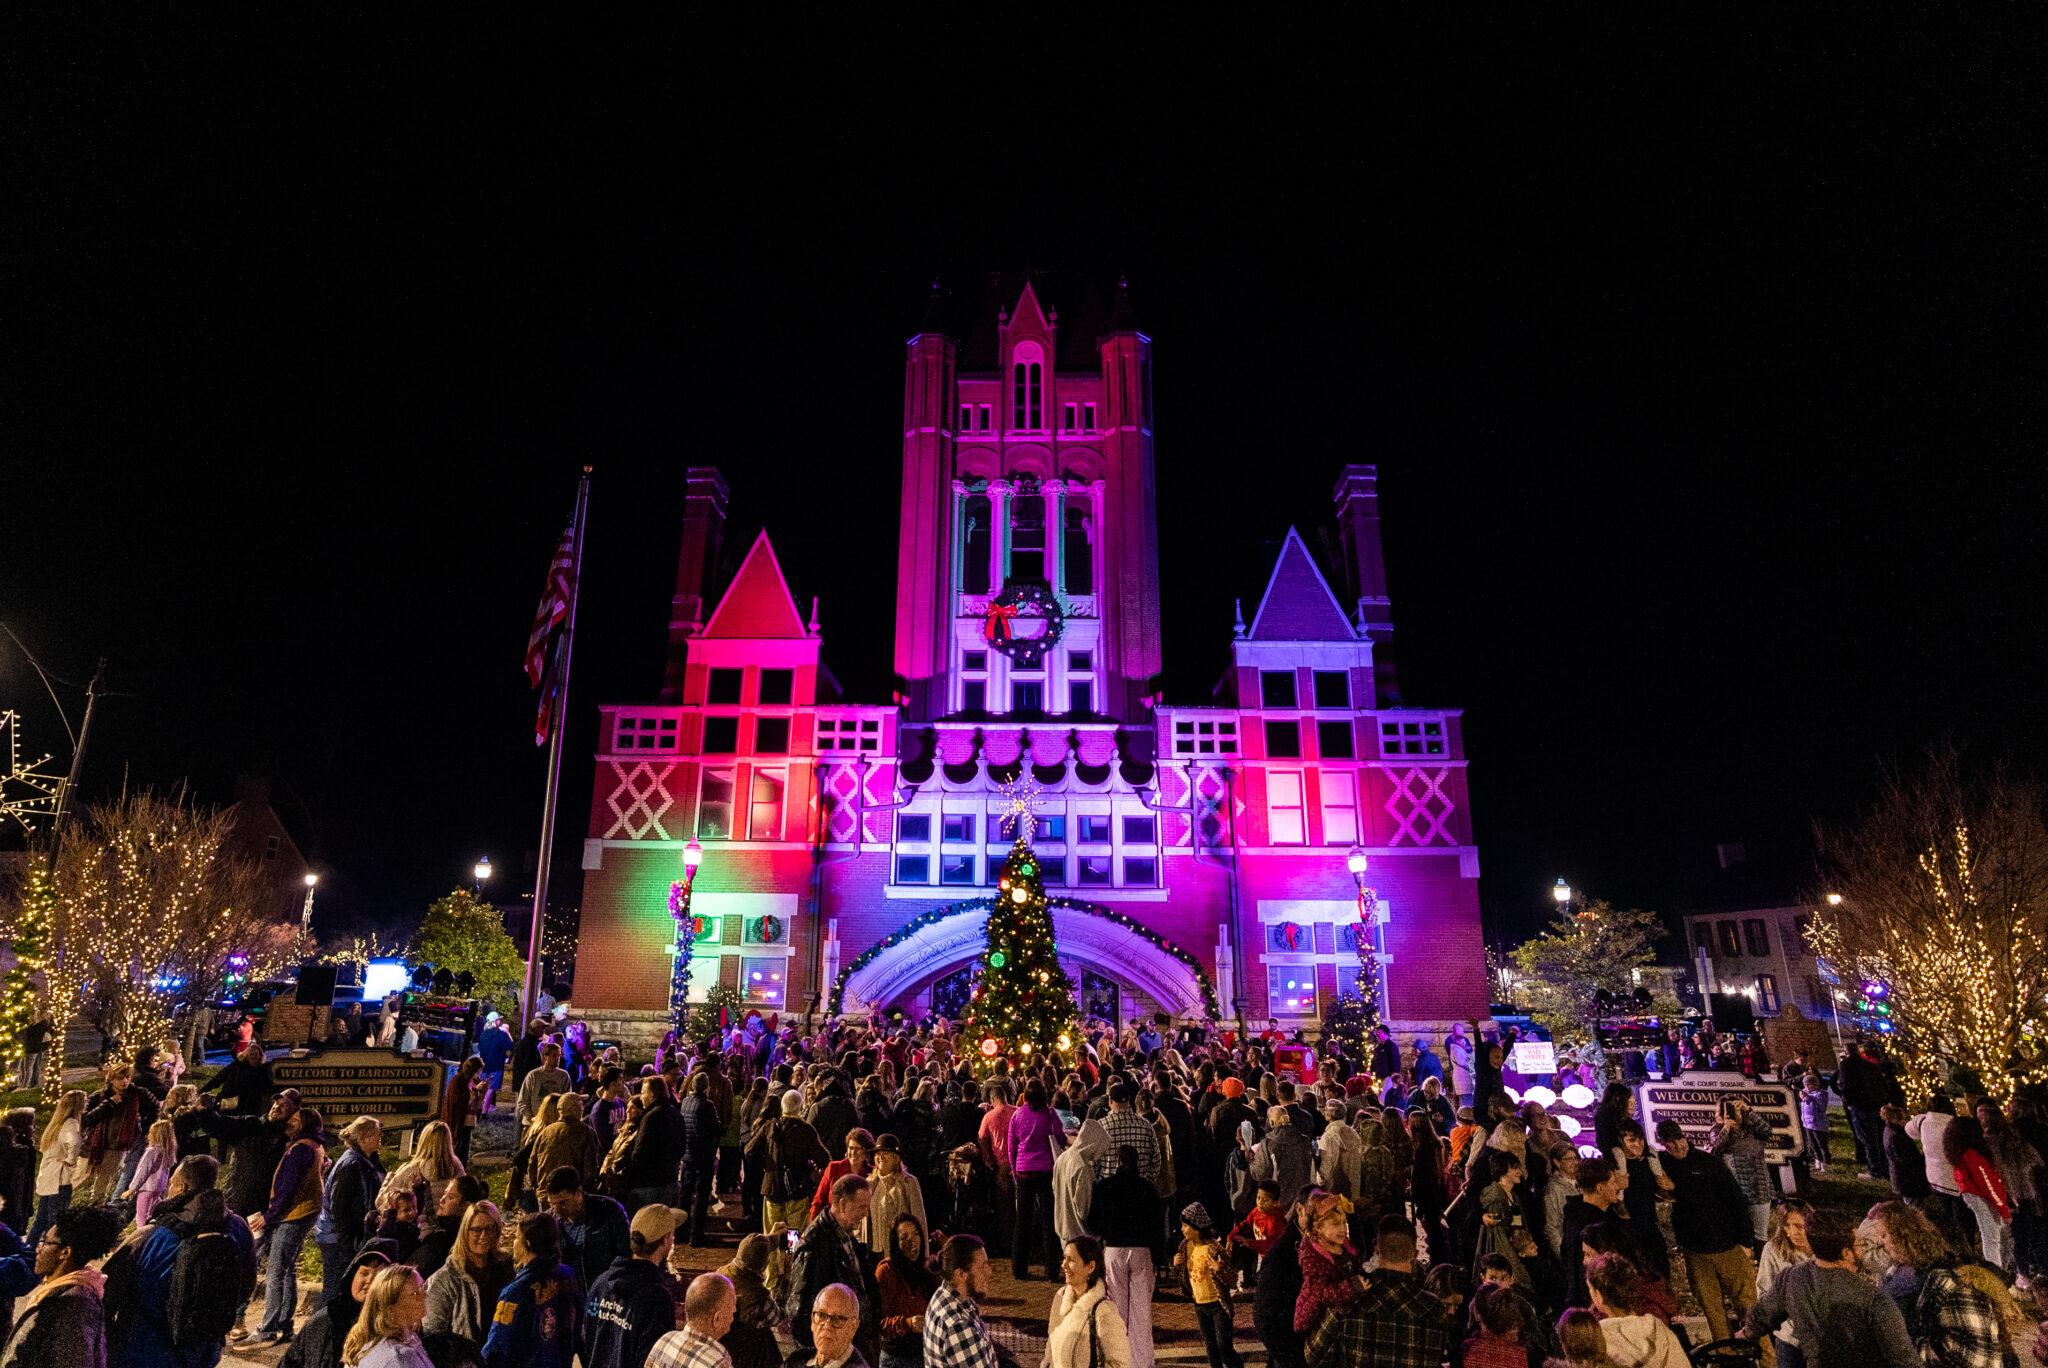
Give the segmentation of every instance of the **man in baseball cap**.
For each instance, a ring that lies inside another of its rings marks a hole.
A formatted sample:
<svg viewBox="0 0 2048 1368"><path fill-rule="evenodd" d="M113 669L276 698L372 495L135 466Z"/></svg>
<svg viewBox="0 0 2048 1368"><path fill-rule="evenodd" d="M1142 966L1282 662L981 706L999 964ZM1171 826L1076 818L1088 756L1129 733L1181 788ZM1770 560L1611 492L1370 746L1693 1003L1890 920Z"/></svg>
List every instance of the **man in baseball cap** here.
<svg viewBox="0 0 2048 1368"><path fill-rule="evenodd" d="M642 1208L634 1215L629 1228L629 1251L617 1257L592 1285L588 1296L581 1357L585 1368L642 1368L658 1339L675 1329L675 1303L665 1280L665 1264L674 1242L678 1214L670 1207L656 1203Z"/></svg>

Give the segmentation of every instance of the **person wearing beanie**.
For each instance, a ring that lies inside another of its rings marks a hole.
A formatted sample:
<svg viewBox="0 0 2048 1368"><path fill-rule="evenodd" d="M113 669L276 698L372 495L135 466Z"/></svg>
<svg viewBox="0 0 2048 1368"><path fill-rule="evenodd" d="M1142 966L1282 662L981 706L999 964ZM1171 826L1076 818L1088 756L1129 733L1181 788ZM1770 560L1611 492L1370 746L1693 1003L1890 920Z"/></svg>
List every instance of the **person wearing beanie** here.
<svg viewBox="0 0 2048 1368"><path fill-rule="evenodd" d="M664 1279L664 1265L675 1242L678 1213L663 1204L641 1208L631 1221L628 1251L619 1255L591 1286L587 1301L581 1355L584 1368L641 1368L658 1340L675 1329L675 1302Z"/></svg>
<svg viewBox="0 0 2048 1368"><path fill-rule="evenodd" d="M377 1272L397 1261L397 1247L388 1240L372 1239L366 1242L347 1266L339 1294L312 1313L298 1331L282 1360L279 1368L342 1368L343 1343L360 1315L363 1301Z"/></svg>
<svg viewBox="0 0 2048 1368"><path fill-rule="evenodd" d="M1244 1368L1234 1344L1234 1320L1230 1301L1225 1294L1228 1260L1211 1218L1203 1202L1186 1204L1180 1215L1182 1238L1171 1265L1183 1274L1189 1294L1193 1301L1210 1368Z"/></svg>

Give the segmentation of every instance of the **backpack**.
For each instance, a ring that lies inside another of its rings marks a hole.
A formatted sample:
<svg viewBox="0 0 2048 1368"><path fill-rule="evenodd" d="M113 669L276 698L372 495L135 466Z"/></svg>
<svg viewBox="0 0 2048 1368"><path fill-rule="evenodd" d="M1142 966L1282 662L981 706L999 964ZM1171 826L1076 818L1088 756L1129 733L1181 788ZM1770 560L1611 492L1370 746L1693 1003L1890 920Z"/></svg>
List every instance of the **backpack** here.
<svg viewBox="0 0 2048 1368"><path fill-rule="evenodd" d="M226 1230L190 1231L181 1239L172 1268L166 1308L166 1321L172 1344L180 1350L219 1345L239 1321L249 1283L247 1263L236 1242ZM232 1294L238 1289L244 1293L239 1297Z"/></svg>

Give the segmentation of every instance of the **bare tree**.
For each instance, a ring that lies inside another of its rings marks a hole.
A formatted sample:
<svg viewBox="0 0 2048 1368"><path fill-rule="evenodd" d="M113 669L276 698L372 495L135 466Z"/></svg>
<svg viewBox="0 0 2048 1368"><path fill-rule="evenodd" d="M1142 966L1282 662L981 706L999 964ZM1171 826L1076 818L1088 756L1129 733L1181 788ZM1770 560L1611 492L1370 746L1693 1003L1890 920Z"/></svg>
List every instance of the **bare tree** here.
<svg viewBox="0 0 2048 1368"><path fill-rule="evenodd" d="M2001 1097L2020 1084L2048 1079L2048 830L2040 786L2012 779L1998 768L1972 774L1954 751L1935 751L1915 772L1891 774L1874 806L1855 825L1816 831L1823 888L1808 935L1811 946L1841 974L1882 983L1907 1086L1924 1092L1939 1081L1942 1065L1975 1073L1989 1091Z"/></svg>

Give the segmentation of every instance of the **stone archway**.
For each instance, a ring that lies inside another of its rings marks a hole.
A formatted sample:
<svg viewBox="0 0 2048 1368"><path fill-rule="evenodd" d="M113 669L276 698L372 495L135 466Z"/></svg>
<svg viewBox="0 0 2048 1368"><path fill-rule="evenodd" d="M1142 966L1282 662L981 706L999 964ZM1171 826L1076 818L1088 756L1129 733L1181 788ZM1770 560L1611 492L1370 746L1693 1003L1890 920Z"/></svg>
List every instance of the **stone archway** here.
<svg viewBox="0 0 2048 1368"><path fill-rule="evenodd" d="M1100 971L1144 994L1174 1015L1198 1020L1219 1018L1220 1012L1212 981L1194 957L1124 914L1095 904L1062 897L1048 900L1060 957ZM986 946L986 923L992 899L978 898L921 913L908 927L859 955L837 978L827 1007L832 1012L868 1010L889 1005L935 974L978 956Z"/></svg>

